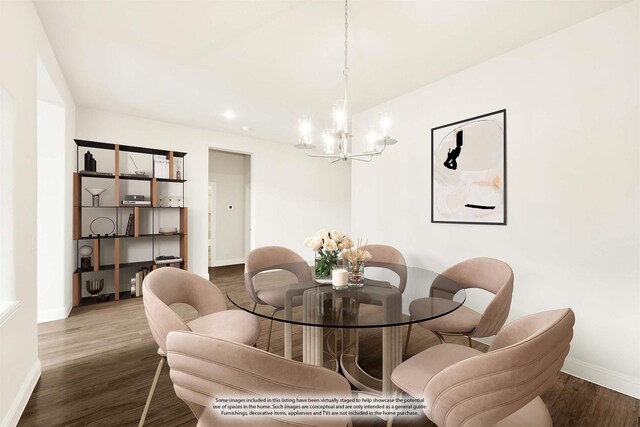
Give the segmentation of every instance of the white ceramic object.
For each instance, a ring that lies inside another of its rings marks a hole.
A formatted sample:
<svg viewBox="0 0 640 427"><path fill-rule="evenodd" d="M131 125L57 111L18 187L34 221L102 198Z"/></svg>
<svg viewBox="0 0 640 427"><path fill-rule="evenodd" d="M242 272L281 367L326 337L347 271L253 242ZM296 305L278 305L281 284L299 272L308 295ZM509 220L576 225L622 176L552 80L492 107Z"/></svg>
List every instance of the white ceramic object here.
<svg viewBox="0 0 640 427"><path fill-rule="evenodd" d="M181 207L182 205L182 197L180 196L173 196L171 200L170 207Z"/></svg>
<svg viewBox="0 0 640 427"><path fill-rule="evenodd" d="M162 196L160 199L160 206L163 207L182 207L182 196Z"/></svg>
<svg viewBox="0 0 640 427"><path fill-rule="evenodd" d="M178 230L177 229L176 227L162 227L160 228L159 229L159 233L165 235L169 235L176 234Z"/></svg>
<svg viewBox="0 0 640 427"><path fill-rule="evenodd" d="M93 252L93 248L91 246L85 245L81 247L80 247L78 251L80 256L91 256Z"/></svg>

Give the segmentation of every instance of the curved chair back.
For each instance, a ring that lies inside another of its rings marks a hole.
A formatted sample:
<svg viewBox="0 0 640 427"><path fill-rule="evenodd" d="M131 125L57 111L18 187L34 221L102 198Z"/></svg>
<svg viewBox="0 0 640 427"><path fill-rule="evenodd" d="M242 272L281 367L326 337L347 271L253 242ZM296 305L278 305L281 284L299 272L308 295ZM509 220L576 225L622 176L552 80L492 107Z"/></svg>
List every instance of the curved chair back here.
<svg viewBox="0 0 640 427"><path fill-rule="evenodd" d="M427 384L423 393L425 401L425 414L439 426L478 426L493 425L525 406L552 384L568 353L575 320L574 313L569 309L561 309L534 314L518 319L503 329L495 338L488 352L459 362L436 374Z"/></svg>
<svg viewBox="0 0 640 427"><path fill-rule="evenodd" d="M407 281L407 268L405 259L399 250L391 246L376 244L368 244L362 249L369 251L372 256L370 260L366 262L366 266L384 268L395 272L399 277L398 289L402 293L405 289Z"/></svg>
<svg viewBox="0 0 640 427"><path fill-rule="evenodd" d="M176 394L188 404L200 421L197 425L225 425L225 420L212 409L216 397L275 397L284 396L307 397L314 396L351 397L350 385L345 378L333 371L320 367L289 360L253 347L231 341L185 332L171 332L168 338L168 361L170 368L170 374ZM230 425L248 425L289 426L293 425L324 426L346 426L349 417L296 417L287 421L285 417L271 416L258 420L252 417L243 417Z"/></svg>
<svg viewBox="0 0 640 427"><path fill-rule="evenodd" d="M143 283L143 300L145 312L152 335L163 353L166 353L166 337L169 332L177 330L190 331L186 323L169 305L179 303L188 304L197 310L199 314L203 316L227 309L224 297L219 289L211 282L195 274L180 269L169 267L164 267L154 271L147 275Z"/></svg>
<svg viewBox="0 0 640 427"><path fill-rule="evenodd" d="M287 248L279 246L267 246L252 250L247 257L245 264L245 285L247 292L252 300L256 303L261 304L266 304L257 297L253 282L253 277L259 273L264 271L280 269L288 271L295 275L299 283L300 282L312 281L312 277L309 265L295 252Z"/></svg>
<svg viewBox="0 0 640 427"><path fill-rule="evenodd" d="M514 276L511 267L505 262L491 258L481 257L463 261L445 270L441 275L449 278L459 284L466 289L473 288L483 289L496 295L486 308L475 330L469 336L485 337L496 335L506 321L510 310L513 288Z"/></svg>

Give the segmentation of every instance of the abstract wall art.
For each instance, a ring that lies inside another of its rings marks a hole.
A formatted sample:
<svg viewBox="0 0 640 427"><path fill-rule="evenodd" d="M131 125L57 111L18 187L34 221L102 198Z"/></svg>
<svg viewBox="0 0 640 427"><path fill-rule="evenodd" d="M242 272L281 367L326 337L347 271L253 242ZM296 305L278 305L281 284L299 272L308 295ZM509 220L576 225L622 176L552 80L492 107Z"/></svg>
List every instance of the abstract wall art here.
<svg viewBox="0 0 640 427"><path fill-rule="evenodd" d="M502 110L437 127L431 130L432 198L431 223L454 223L506 225L506 110Z"/></svg>

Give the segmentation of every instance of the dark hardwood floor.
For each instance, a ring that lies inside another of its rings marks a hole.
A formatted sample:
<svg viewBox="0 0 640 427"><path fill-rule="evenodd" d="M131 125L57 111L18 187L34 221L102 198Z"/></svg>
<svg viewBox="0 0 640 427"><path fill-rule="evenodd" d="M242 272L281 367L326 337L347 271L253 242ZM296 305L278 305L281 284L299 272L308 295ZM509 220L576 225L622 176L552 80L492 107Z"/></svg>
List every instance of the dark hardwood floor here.
<svg viewBox="0 0 640 427"><path fill-rule="evenodd" d="M148 329L141 298L75 308L68 319L39 325L39 356L42 363L42 375L20 421L19 426L135 426L139 421L159 358L156 353L157 347ZM640 401L569 375L560 373L555 383L542 397L551 412L555 426L591 426L640 427ZM166 367L162 374L147 417L147 425L160 426L193 426L197 423L187 406L175 396ZM380 331L366 329L361 336L361 365L372 374L380 375ZM212 281L224 291L231 286L242 286L242 266L216 268L210 271ZM420 328L413 328L409 356L437 343L435 337ZM283 354L283 329L281 324L275 324L272 340L272 352ZM410 419L396 419L393 426L433 426L425 417ZM300 327L294 327L294 359L301 360L302 355L301 346L302 332ZM354 419L354 426L384 426L385 422L376 418ZM265 349L268 321L262 320L262 332L258 346ZM193 311L186 305L176 309L184 318L194 316ZM480 349L486 348L482 344L474 343Z"/></svg>

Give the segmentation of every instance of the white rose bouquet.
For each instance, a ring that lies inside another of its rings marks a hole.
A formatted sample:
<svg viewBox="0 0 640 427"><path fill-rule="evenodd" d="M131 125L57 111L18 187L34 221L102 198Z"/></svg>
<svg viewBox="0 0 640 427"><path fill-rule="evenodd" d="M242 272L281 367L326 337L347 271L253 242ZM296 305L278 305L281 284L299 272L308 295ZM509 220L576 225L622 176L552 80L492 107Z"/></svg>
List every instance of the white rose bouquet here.
<svg viewBox="0 0 640 427"><path fill-rule="evenodd" d="M334 266L337 266L341 253L344 249L351 248L353 241L341 232L336 230L329 232L325 230L319 230L316 234L307 238L304 243L309 248L316 252L316 259L315 268L316 278L326 278L331 276L331 271Z"/></svg>

